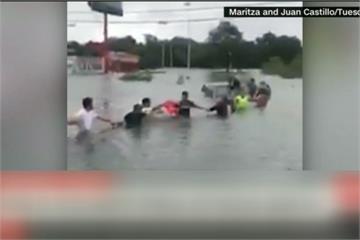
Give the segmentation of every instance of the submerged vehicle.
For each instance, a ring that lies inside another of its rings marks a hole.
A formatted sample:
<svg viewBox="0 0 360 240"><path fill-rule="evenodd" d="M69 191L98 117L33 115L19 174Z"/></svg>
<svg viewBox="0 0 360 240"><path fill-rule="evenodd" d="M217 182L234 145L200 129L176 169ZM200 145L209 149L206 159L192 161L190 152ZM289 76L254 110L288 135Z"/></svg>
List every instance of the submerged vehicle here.
<svg viewBox="0 0 360 240"><path fill-rule="evenodd" d="M229 96L230 92L230 86L228 82L216 82L212 83L208 83L203 85L201 89L201 90L205 95L205 97L213 98L217 98L227 96Z"/></svg>

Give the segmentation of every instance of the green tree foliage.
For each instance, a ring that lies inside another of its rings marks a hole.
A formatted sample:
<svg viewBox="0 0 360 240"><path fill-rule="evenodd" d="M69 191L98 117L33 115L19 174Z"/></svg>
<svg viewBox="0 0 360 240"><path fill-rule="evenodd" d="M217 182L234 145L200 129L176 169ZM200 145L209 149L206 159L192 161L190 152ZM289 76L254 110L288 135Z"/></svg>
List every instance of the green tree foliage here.
<svg viewBox="0 0 360 240"><path fill-rule="evenodd" d="M113 51L117 51L118 52L120 51L132 53L136 53L136 40L130 36L127 36L123 38L109 38L107 43L107 47Z"/></svg>
<svg viewBox="0 0 360 240"><path fill-rule="evenodd" d="M297 37L281 36L277 36L270 32L266 33L253 41L247 41L243 39L243 35L236 26L229 22L223 21L216 27L210 31L206 41L202 42L197 42L191 39L191 66L198 68L226 68L230 61L233 68L263 68L264 72L283 75L283 76L298 77L302 75L302 47L301 42ZM170 49L172 49L172 59L174 67L186 67L187 55L187 46L189 39L181 37L175 37L169 40L159 40L156 36L149 34L145 34L145 43L139 43L129 35L123 38L109 38L107 45L108 49L112 51L124 51L140 55L140 66L142 69L153 68L158 68L162 66L162 49L165 48L165 66L170 66ZM90 56L94 56L99 53L90 48L88 43L82 44L73 41L68 43L69 55Z"/></svg>
<svg viewBox="0 0 360 240"><path fill-rule="evenodd" d="M289 63L288 64L284 63L280 57L271 57L269 61L264 63L262 67L262 71L267 74L275 74L280 75L286 78L297 78L302 77L302 58L301 54L299 54Z"/></svg>
<svg viewBox="0 0 360 240"><path fill-rule="evenodd" d="M208 42L213 43L221 43L234 40L235 41L242 41L242 34L235 25L231 24L231 23L226 21L222 21L217 27L209 32L208 41Z"/></svg>
<svg viewBox="0 0 360 240"><path fill-rule="evenodd" d="M270 32L265 34L261 37L256 39L256 43L258 48L260 52L260 56L261 62L268 61L271 57L278 56L287 64L290 63L293 58L302 52L302 48L300 40L295 37L282 36L278 37Z"/></svg>
<svg viewBox="0 0 360 240"><path fill-rule="evenodd" d="M68 51L68 55L73 56L71 55L80 56L99 56L95 49L94 49L87 46L91 43L90 42L83 45L78 43L74 41L67 43Z"/></svg>

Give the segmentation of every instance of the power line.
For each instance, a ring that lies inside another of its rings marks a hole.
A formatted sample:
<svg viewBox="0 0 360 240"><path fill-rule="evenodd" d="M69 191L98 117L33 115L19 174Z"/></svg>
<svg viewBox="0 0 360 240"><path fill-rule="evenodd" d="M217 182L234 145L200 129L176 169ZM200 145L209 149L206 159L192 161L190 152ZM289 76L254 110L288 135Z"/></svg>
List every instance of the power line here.
<svg viewBox="0 0 360 240"><path fill-rule="evenodd" d="M218 18L212 18L192 19L188 19L190 20L185 19L167 20L151 20L131 21L109 21L108 24L168 24L177 23L196 22L203 22L214 21L225 20L225 18L221 18L217 17ZM70 24L71 23L86 23L103 24L103 21L97 20L68 20Z"/></svg>
<svg viewBox="0 0 360 240"><path fill-rule="evenodd" d="M125 20L113 21L109 21L108 24L164 24L162 25L171 24L181 23L194 22L199 22L220 21L237 21L241 19L237 18L239 19L231 19L224 17L214 17L210 18L189 19L188 19L158 20L138 20L134 21L130 20L130 21ZM79 23L90 24L103 24L103 20L87 20L77 19L79 20L73 19L69 19L67 24L75 24Z"/></svg>
<svg viewBox="0 0 360 240"><path fill-rule="evenodd" d="M148 10L128 11L124 11L124 15L131 14L150 13L161 13L178 12L197 11L219 10L221 10L225 7L223 6L219 6L215 7L205 7L191 8L187 8L167 9L154 9ZM263 2L265 3L252 3L251 6L260 6L264 5L268 6L273 5L279 5L277 4L284 5L281 3L269 3ZM71 14L92 14L95 12L89 11L69 11L66 13ZM236 4L238 8L239 7L248 7L245 5L240 5Z"/></svg>
<svg viewBox="0 0 360 240"><path fill-rule="evenodd" d="M130 14L149 13L160 13L177 12L196 11L216 10L218 10L224 8L222 7L208 7L204 8L193 8L185 9L187 8L175 9L158 9L148 10L130 11L124 11L124 14ZM74 14L91 14L94 12L78 11L70 11L67 13Z"/></svg>
<svg viewBox="0 0 360 240"><path fill-rule="evenodd" d="M141 20L131 21L133 20L110 21L107 23L112 24L171 24L191 22L207 22L211 21L228 20L225 18L221 17L213 18L193 19L186 19L164 20ZM169 12L195 11L212 10L216 10L223 9L223 6L219 6L215 7L210 7L192 8L170 9L161 9L145 10L133 11L125 12L125 14L152 13ZM103 24L103 21L99 20L73 19L69 19L68 22L71 26L77 23L92 24ZM277 4L283 5L282 3L276 2L269 3L265 2L261 2L259 3L253 3L249 5L253 6L257 6L264 5L268 6L275 5L279 5ZM95 13L91 11L87 12L83 11L68 11L68 13L85 14L90 14ZM243 7L248 7L245 5L240 5ZM236 19L232 19L232 21L234 20Z"/></svg>

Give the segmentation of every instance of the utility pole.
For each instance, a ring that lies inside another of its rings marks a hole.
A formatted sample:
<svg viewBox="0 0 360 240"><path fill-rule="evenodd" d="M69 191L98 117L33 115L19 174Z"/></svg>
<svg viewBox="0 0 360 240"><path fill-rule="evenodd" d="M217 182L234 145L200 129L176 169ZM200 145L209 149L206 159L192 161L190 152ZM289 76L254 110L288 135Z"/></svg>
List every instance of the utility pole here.
<svg viewBox="0 0 360 240"><path fill-rule="evenodd" d="M108 60L108 14L104 12L104 33L103 31L104 37L103 43L104 49L103 53L104 69L104 73L103 78L104 76L104 81L102 85L103 106L104 110L103 114L108 117L110 117L110 109L111 89L111 79L109 75L108 74L109 61Z"/></svg>
<svg viewBox="0 0 360 240"><path fill-rule="evenodd" d="M108 72L108 58L107 60L108 52L108 48L107 44L108 40L108 18L107 13L104 13L104 43L104 50L105 48L104 55L105 53L104 60L104 73L107 74Z"/></svg>
<svg viewBox="0 0 360 240"><path fill-rule="evenodd" d="M162 68L166 67L165 66L165 41L163 41L162 44ZM169 22L165 21L159 21L158 23L161 25L165 25Z"/></svg>
<svg viewBox="0 0 360 240"><path fill-rule="evenodd" d="M187 66L188 70L190 70L191 62L191 44L190 31L189 27L190 29L189 22L190 24L189 19L189 13L187 10L187 33L188 37L187 52ZM190 7L190 2L185 2L185 4L184 5L188 7L189 5Z"/></svg>
<svg viewBox="0 0 360 240"><path fill-rule="evenodd" d="M230 70L232 66L230 65L232 65L231 62L231 58L232 54L231 51L227 51L227 72L229 72L229 70Z"/></svg>
<svg viewBox="0 0 360 240"><path fill-rule="evenodd" d="M170 51L170 55L169 53L170 59L170 64L169 64L172 69L173 65L173 47L171 42L170 42L169 46L170 50L169 48Z"/></svg>
<svg viewBox="0 0 360 240"><path fill-rule="evenodd" d="M231 71L232 67L232 53L230 50L229 61L229 68Z"/></svg>
<svg viewBox="0 0 360 240"><path fill-rule="evenodd" d="M165 41L163 41L162 44L162 68L166 67L165 66Z"/></svg>

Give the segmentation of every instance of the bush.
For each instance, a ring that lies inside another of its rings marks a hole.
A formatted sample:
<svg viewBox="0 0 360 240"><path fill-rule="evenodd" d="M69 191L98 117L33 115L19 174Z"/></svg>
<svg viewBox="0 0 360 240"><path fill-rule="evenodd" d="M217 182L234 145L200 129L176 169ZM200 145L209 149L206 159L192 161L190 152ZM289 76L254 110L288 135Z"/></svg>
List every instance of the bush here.
<svg viewBox="0 0 360 240"><path fill-rule="evenodd" d="M126 74L120 78L121 80L134 81L151 81L152 79L152 75L149 70L145 70L143 71L139 71L132 73L128 73Z"/></svg>
<svg viewBox="0 0 360 240"><path fill-rule="evenodd" d="M285 64L280 57L271 57L270 60L262 65L262 72L266 74L277 75L279 75L284 78L301 78L302 76L302 57L299 53L289 64Z"/></svg>

